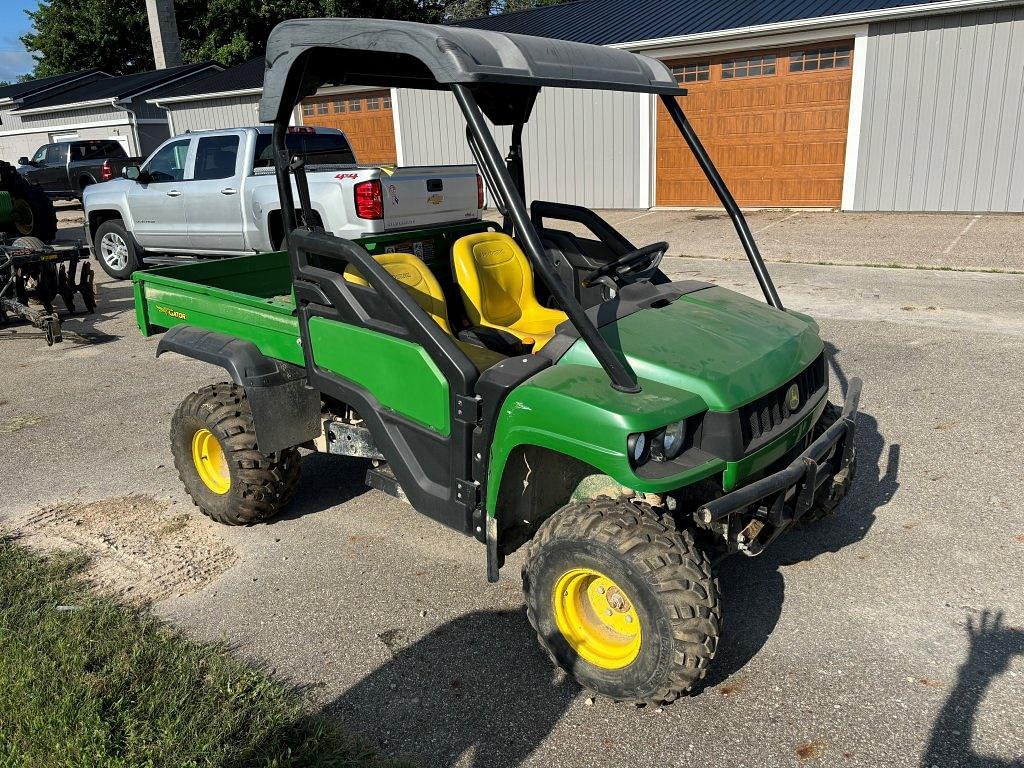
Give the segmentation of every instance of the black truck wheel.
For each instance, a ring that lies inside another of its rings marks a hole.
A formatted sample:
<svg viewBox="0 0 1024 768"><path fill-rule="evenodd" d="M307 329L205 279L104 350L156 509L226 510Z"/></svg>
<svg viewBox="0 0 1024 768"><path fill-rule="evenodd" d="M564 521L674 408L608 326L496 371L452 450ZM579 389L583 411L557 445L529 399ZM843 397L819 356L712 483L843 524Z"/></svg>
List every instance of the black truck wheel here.
<svg viewBox="0 0 1024 768"><path fill-rule="evenodd" d="M557 665L570 672L583 687L614 699L641 704L658 704L673 701L704 677L716 650L721 628L717 578L712 575L711 564L689 530L679 530L670 516L660 514L644 503L597 499L568 504L543 523L529 545L523 577L528 616L542 644Z"/></svg>
<svg viewBox="0 0 1024 768"><path fill-rule="evenodd" d="M142 266L142 261L134 240L127 232L122 221L118 219L111 219L102 223L94 232L93 254L105 272L114 279L127 279Z"/></svg>
<svg viewBox="0 0 1024 768"><path fill-rule="evenodd" d="M274 516L291 500L297 488L300 471L300 457L297 449L291 448L270 454L260 452L257 446L252 414L243 388L230 383L221 383L203 388L187 397L179 406L172 419L170 436L175 465L187 492L202 512L218 522L230 525L244 525L258 522Z"/></svg>

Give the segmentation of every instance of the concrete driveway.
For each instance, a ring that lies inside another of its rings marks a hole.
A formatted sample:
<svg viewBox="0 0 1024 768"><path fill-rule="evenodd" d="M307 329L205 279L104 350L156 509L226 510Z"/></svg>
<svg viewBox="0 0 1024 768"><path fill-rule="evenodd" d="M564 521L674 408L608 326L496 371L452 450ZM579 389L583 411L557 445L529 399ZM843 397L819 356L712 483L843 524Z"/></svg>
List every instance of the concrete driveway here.
<svg viewBox="0 0 1024 768"><path fill-rule="evenodd" d="M860 475L839 516L787 537L759 559L734 558L720 566L726 633L706 686L670 707L639 709L593 699L557 675L541 653L523 614L516 555L495 586L485 583L483 547L446 531L390 497L362 487L363 462L312 455L304 459L302 491L285 515L268 524L238 530L208 525L189 504L173 471L167 438L170 414L186 393L225 376L217 369L170 355L154 360L155 341L138 337L127 283L103 284L100 316L65 324L91 334L93 341L50 348L26 332L0 334L0 477L6 503L0 515L20 521L46 507L102 500L131 521L146 497L206 537L213 536L236 552L234 567L173 588L156 609L195 637L226 640L308 690L311 700L391 754L405 755L424 766L587 768L603 766L986 766L1024 766L1024 480L1019 461L1024 445L1024 275L778 264L771 268L787 305L818 317L832 352L836 390L855 374L865 380L858 440ZM746 263L714 258L669 258L664 265L674 277L698 277L756 294ZM849 232L843 252L878 237L876 225ZM639 243L662 237L660 229L635 219ZM798 220L778 213L777 225L762 234L786 232ZM680 228L721 224L688 213ZM930 234L936 252L948 232ZM918 240L897 246L925 254Z"/></svg>

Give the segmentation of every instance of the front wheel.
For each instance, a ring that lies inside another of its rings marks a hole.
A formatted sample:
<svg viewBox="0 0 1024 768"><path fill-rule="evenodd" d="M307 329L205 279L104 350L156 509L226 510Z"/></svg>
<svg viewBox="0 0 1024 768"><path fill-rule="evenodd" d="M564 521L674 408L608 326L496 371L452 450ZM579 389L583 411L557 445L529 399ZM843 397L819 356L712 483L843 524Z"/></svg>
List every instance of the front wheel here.
<svg viewBox="0 0 1024 768"><path fill-rule="evenodd" d="M131 277L132 273L141 267L141 259L133 239L129 236L121 219L112 219L102 223L95 232L93 247L94 254L104 271L110 276L116 279L126 279Z"/></svg>
<svg viewBox="0 0 1024 768"><path fill-rule="evenodd" d="M523 577L528 616L542 644L556 662L586 688L611 698L642 704L658 704L673 701L704 677L718 645L721 618L717 581L712 574L710 561L689 530L678 530L672 518L643 503L598 499L569 504L543 523L529 546Z"/></svg>

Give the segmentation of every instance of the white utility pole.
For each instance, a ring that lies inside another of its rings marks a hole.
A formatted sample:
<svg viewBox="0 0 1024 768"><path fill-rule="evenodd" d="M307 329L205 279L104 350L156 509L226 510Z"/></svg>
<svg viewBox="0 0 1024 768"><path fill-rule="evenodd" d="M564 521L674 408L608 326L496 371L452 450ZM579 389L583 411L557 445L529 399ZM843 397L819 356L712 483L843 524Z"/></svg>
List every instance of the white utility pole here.
<svg viewBox="0 0 1024 768"><path fill-rule="evenodd" d="M174 0L146 0L147 11L155 61L157 69L162 69L181 65L182 61L174 8Z"/></svg>

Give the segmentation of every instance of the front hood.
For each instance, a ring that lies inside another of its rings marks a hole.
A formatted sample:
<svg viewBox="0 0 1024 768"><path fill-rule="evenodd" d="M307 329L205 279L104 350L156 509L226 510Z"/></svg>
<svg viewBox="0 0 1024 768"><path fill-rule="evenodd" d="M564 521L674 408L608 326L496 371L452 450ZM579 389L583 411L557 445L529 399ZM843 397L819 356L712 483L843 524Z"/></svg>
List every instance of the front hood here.
<svg viewBox="0 0 1024 768"><path fill-rule="evenodd" d="M599 331L614 351L623 356L640 381L653 380L699 395L711 410L731 411L777 388L794 377L820 355L823 347L816 324L805 316L775 309L763 302L720 287L709 287L683 296L663 307L643 309L602 327ZM593 365L599 364L584 341L580 338L558 362Z"/></svg>

